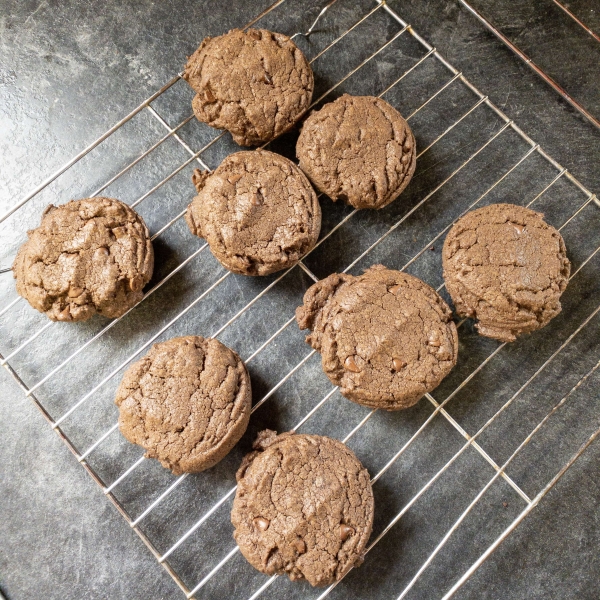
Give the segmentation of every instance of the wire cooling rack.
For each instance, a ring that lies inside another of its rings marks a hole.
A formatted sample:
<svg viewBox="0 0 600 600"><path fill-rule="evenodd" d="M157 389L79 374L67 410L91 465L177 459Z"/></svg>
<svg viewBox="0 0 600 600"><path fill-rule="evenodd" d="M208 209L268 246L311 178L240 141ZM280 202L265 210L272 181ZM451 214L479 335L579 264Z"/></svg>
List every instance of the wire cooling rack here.
<svg viewBox="0 0 600 600"><path fill-rule="evenodd" d="M182 215L194 192L189 179L193 167L215 168L224 156L237 149L228 136L197 122L190 113L191 92L179 74L0 217L2 265L9 265L28 228L36 226L44 205L97 194L119 197L140 212L151 229L157 259L154 279L140 304L112 322L99 317L77 325L49 322L20 299L5 274L0 299L1 361L128 523L189 598L307 598L344 597L395 598L450 598L533 509L599 434L598 412L600 211L598 199L451 65L385 2L334 2L307 6L300 20L290 21L284 0L277 1L249 24L291 33L310 59L316 76L315 107L344 93L381 95L409 119L418 141L417 173L402 197L381 211L357 211L321 196L324 224L318 246L293 269L266 278L246 278L225 272L201 241L188 234ZM511 345L479 337L468 320L459 322L459 364L437 389L411 409L395 413L370 410L344 400L321 371L319 356L308 348L292 317L308 285L336 270L357 273L377 262L413 273L445 294L441 272L441 244L453 222L471 209L502 200L539 209L563 234L573 266L561 314L544 329ZM258 430L267 427L280 431L293 429L337 437L352 447L372 475L377 514L364 565L325 590L258 573L245 562L232 539L229 520L236 468ZM253 380L254 404L250 428L241 443L218 466L200 475L175 477L119 436L113 397L124 369L156 341L191 333L217 337L240 353L248 365ZM293 156L293 133L271 144L271 149Z"/></svg>

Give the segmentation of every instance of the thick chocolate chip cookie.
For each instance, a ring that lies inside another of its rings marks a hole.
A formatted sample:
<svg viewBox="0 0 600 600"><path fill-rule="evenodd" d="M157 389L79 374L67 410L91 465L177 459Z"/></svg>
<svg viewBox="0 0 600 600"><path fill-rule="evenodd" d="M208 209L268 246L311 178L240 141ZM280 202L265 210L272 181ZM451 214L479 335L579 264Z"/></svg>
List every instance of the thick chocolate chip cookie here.
<svg viewBox="0 0 600 600"><path fill-rule="evenodd" d="M286 433L278 436L274 431L262 431L254 445L256 450L245 458L237 474L238 486L231 517L235 529L234 536L242 553L255 568L266 574L287 574L291 580L305 579L313 586L328 585L342 578L349 569L362 563L365 547L371 533L374 510L374 501L369 475L351 450L339 441L323 436Z"/></svg>
<svg viewBox="0 0 600 600"><path fill-rule="evenodd" d="M322 354L323 370L346 398L367 406L389 410L397 410L412 407L425 393L434 389L456 364L458 348L457 332L448 306L436 292L422 281L408 274L375 265L361 275L333 274L310 287L304 297L304 304L296 310L296 318L301 329L312 329L306 341Z"/></svg>
<svg viewBox="0 0 600 600"><path fill-rule="evenodd" d="M186 472L200 472L213 466L225 457L244 433L248 424L251 410L251 387L249 375L244 364L237 354L215 339L206 339L196 335L176 338L153 345L148 354L128 368L118 389L115 402L120 409L119 428L126 439L145 448L147 457L157 459L175 474Z"/></svg>
<svg viewBox="0 0 600 600"><path fill-rule="evenodd" d="M141 217L125 204L115 199L98 197L72 201L58 207L51 205L44 212L40 226L36 229L28 232L29 239L21 247L14 261L13 270L18 293L30 302L32 306L55 321L84 321L97 313L111 318L120 316L143 298L142 288L150 281L153 271L154 255L149 233Z"/></svg>
<svg viewBox="0 0 600 600"><path fill-rule="evenodd" d="M443 266L446 285L458 313L478 320L476 327L481 335L507 342L513 341L519 336L543 327L561 311L560 297L567 285L570 272L570 262L566 256L565 244L559 232L543 221L543 215L527 208L509 204L495 204L472 211L457 221L448 234L443 247Z"/></svg>
<svg viewBox="0 0 600 600"><path fill-rule="evenodd" d="M192 104L195 115L201 121L213 127L230 131L235 142L243 146L257 145L271 140L291 128L309 107L314 86L312 69L303 54L287 36L261 29L250 29L246 31L235 29L217 38L206 38L190 58L185 68L183 77L197 93Z"/></svg>
<svg viewBox="0 0 600 600"><path fill-rule="evenodd" d="M235 273L249 275L266 275L292 266L314 247L320 232L321 212L317 197L309 181L294 163L279 155L263 150L239 152L228 156L211 175L195 170L193 178L198 194L188 208L186 219L192 233L206 239L214 256L228 269Z"/></svg>
<svg viewBox="0 0 600 600"><path fill-rule="evenodd" d="M382 208L397 198L410 182L416 167L416 146L414 137L408 124L399 112L382 99L377 97L344 95L335 101L327 104L320 110L313 113L304 122L296 149L300 167L318 189L334 200L340 199L356 208Z"/></svg>

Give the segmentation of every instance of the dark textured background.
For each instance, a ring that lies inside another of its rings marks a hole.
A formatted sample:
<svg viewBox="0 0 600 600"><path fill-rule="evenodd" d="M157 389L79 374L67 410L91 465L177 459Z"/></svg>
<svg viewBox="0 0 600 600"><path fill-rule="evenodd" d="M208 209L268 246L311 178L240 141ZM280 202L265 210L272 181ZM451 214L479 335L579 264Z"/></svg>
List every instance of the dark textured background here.
<svg viewBox="0 0 600 600"><path fill-rule="evenodd" d="M150 2L82 1L44 2L0 0L0 212L7 208L174 75L205 35L216 35L253 17L267 2ZM0 588L7 598L181 598L181 593L3 369L0 414ZM389 4L554 157L596 193L600 190L600 134L455 2L414 0ZM456 596L463 599L599 598L598 447L596 442L540 505ZM418 502L333 597L395 598L461 511L494 472L470 449L427 496ZM478 0L473 4L599 119L600 45L548 0ZM512 346L473 385L453 399L447 410L471 433L475 432L599 303L598 259L586 266L564 296L565 311L545 330ZM398 204L376 214L362 213L306 260L320 277L346 264L481 145L501 124L486 112L477 112L419 163L419 175ZM147 524L147 533L172 541L233 483L231 475L252 434L262 426L289 428L331 388L313 357L301 386L288 387L255 415L249 434L223 465L182 485L180 498L190 499L185 512L173 497ZM355 271L377 260L400 268L427 236L441 229L437 214L459 212L520 158L528 147L513 134L503 134L503 142L493 146L430 205L419 211L365 261L359 261ZM0 267L7 267L26 229L37 223L43 205L89 194L121 165L116 155L132 158L165 132L151 118L141 115L99 153L59 180L1 228ZM558 364L553 364L509 415L479 441L500 463L555 402L600 358L599 326L595 318ZM599 378L596 374L571 399L571 403L512 467L509 474L533 496L598 424ZM503 481L495 487L408 597L438 598L524 506ZM376 486L376 533L463 442L454 429L438 417L416 446ZM433 410L424 400L408 412L375 416L351 445L373 474ZM169 301L178 310L193 298L184 274L110 334L120 360L139 344L143 333L170 318ZM317 90L324 91L354 64L357 51L366 56L399 28L380 14L354 41L340 47L335 60L316 63ZM55 418L108 370L107 347L78 361L80 375L68 371L41 392ZM13 361L27 382L39 380L39 364L53 365L105 323L98 321L38 341ZM213 530L197 540L173 564L195 585L232 545L226 511ZM279 346L251 367L256 400L308 351L294 325ZM225 308L232 301L234 312L266 284L232 277L206 310L193 314L190 323L210 333L230 317ZM268 333L277 330L310 281L296 268L253 314ZM394 68L407 69L423 51L403 35L367 76L348 83L347 91L362 93L384 88ZM150 164L109 191L128 200L136 198L188 156L172 140ZM113 384L68 430L81 452L114 421ZM557 174L539 159L487 201L529 201ZM162 192L159 201L139 206L153 232L189 202L187 170ZM461 364L433 395L440 401L497 345L479 340L468 324L461 332ZM247 597L264 581L238 558L204 592L210 598L227 595ZM366 412L336 395L308 431L343 437ZM299 41L309 57L357 18L369 3L340 1L309 42ZM592 205L564 236L575 266L599 243L598 208ZM424 72L387 98L404 111L415 110L440 83L441 69L426 63ZM5 355L45 322L25 306L0 320L0 349ZM323 2L288 2L264 24L289 34L310 24ZM157 280L199 245L181 229L157 246ZM117 439L99 454L94 465L110 483L140 454ZM540 203L550 222L561 224L583 197L562 181ZM119 497L137 515L148 503L144 493L171 480L151 465ZM173 125L189 114L189 92L182 84L155 105ZM221 338L247 357L263 332L243 320ZM458 86L435 109L440 121L457 119L475 101ZM412 123L421 148L444 129L425 111ZM600 13L594 0L577 0L568 6L593 29L600 30ZM280 580L263 597L317 597L310 589ZM411 270L436 287L441 281L435 251ZM214 261L204 254L190 273L201 271L210 284L223 274ZM181 134L196 149L215 134L192 123ZM324 231L349 211L324 199ZM1 307L15 296L10 275L0 275ZM219 163L222 149L204 156L212 167ZM282 140L275 149L290 154L290 140ZM182 523L169 532L164 523Z"/></svg>

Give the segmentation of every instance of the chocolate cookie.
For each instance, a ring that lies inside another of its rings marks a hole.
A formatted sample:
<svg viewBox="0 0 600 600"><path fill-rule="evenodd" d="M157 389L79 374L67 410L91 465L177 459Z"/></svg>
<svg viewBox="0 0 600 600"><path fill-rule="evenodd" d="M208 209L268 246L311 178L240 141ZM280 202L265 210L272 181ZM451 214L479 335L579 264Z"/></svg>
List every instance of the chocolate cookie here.
<svg viewBox="0 0 600 600"><path fill-rule="evenodd" d="M251 408L251 387L249 375L244 364L237 354L215 339L207 339L197 336L185 336L154 344L148 354L128 368L118 389L115 401L120 410L119 429L126 439L146 449L146 457L157 459L175 474L186 472L200 472L213 466L226 456L247 429Z"/></svg>
<svg viewBox="0 0 600 600"><path fill-rule="evenodd" d="M508 204L495 204L472 211L457 221L448 234L443 247L443 266L446 285L458 313L478 320L476 327L481 335L507 342L513 341L521 334L531 332L544 326L561 311L560 298L568 283L571 262L567 259L565 244L559 232L543 221L543 215L524 207Z"/></svg>
<svg viewBox="0 0 600 600"><path fill-rule="evenodd" d="M318 189L334 200L340 199L356 208L382 208L397 198L411 180L416 166L416 146L414 137L408 124L399 112L382 99L376 97L343 95L335 101L327 104L320 110L311 114L304 123L296 147L300 167Z"/></svg>
<svg viewBox="0 0 600 600"><path fill-rule="evenodd" d="M310 287L304 297L304 305L297 309L296 318L301 329L312 329L306 341L322 355L323 370L346 398L366 406L388 410L397 410L411 407L427 392L433 390L456 364L458 348L457 332L448 306L436 292L422 281L408 274L374 265L362 275L333 274Z"/></svg>
<svg viewBox="0 0 600 600"><path fill-rule="evenodd" d="M351 450L339 441L322 436L286 433L278 436L274 431L266 430L260 433L254 445L256 451L246 456L237 474L238 486L231 517L235 529L234 536L243 555L258 570L267 574L287 574L291 580L305 579L313 586L328 585L341 578L353 567L362 564L365 547L371 533L374 509L374 501L369 475Z"/></svg>
<svg viewBox="0 0 600 600"><path fill-rule="evenodd" d="M191 104L197 119L213 127L230 131L235 142L243 146L257 145L271 140L291 128L309 107L314 87L314 80L311 68L303 54L287 36L261 29L250 29L246 31L235 29L224 35L214 38L206 38L189 59L182 76L197 93Z"/></svg>
<svg viewBox="0 0 600 600"><path fill-rule="evenodd" d="M192 233L206 239L215 257L229 270L239 274L252 275L266 275L292 266L314 247L320 231L321 211L317 197L309 181L294 163L279 155L263 150L239 152L228 156L211 175L195 170L193 178L198 194L187 209L186 219Z"/></svg>
<svg viewBox="0 0 600 600"><path fill-rule="evenodd" d="M36 309L55 321L84 321L97 313L110 318L121 316L143 298L142 288L150 281L153 271L154 255L149 233L141 217L125 204L115 199L98 197L72 201L58 207L50 205L43 214L40 227L28 232L29 239L21 246L13 264L13 272L18 293Z"/></svg>

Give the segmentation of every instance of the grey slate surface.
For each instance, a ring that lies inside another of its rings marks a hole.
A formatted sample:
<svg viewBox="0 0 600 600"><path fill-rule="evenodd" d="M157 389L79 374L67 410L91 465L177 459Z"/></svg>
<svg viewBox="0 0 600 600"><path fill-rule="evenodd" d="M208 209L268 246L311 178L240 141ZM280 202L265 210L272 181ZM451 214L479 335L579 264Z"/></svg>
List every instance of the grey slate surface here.
<svg viewBox="0 0 600 600"><path fill-rule="evenodd" d="M0 93L2 211L170 78L202 38L245 23L268 3L138 3L126 10L116 2L4 2L0 6ZM7 598L179 598L183 596L3 369L0 409L0 588ZM600 191L600 135L457 4L437 1L390 4L528 133L593 191ZM597 466L598 448L596 443L516 532L458 594L458 598L598 598L597 549L599 541ZM470 448L368 557L363 568L350 575L331 597L395 598L444 533L494 471ZM196 277L204 290L225 273L206 251L106 336L106 345L83 355L39 392L52 415L57 417L197 295ZM224 462L201 476L188 479L143 525L146 533L168 547L233 484L232 474L255 432L263 427L290 429L331 388L315 356L253 418L248 435ZM564 312L545 330L514 345L451 401L447 411L473 434L527 379L598 304L598 259L585 266L564 295ZM306 260L319 277L346 266L499 129L501 121L477 110L419 162L419 175L399 202L378 213L360 213ZM379 260L397 269L525 153L527 145L508 131L400 228L353 268L353 273ZM43 205L89 193L165 132L155 121L141 115L98 152L43 193L1 229L0 266L8 265L25 229L36 224ZM501 463L550 408L600 357L597 318L504 416L479 441ZM438 598L525 505L503 480L496 485L411 592L410 598ZM539 441L511 466L508 473L533 496L598 425L598 375L579 389ZM374 536L464 442L447 422L439 418L375 487L377 511ZM296 268L220 337L246 357L284 322L311 282ZM433 411L424 400L407 412L375 416L349 443L373 475ZM276 276L259 280L230 277L200 306L159 339L191 331L214 332ZM98 319L77 328L58 328L50 339L41 337L12 362L30 384L107 323ZM173 565L193 587L233 544L226 510L173 558ZM399 29L379 13L329 59L315 64L318 94ZM256 401L309 351L294 324L251 367ZM419 46L404 35L381 56L376 67L342 87L353 94L379 91L423 54ZM115 421L112 398L117 376L64 426L81 452ZM444 98L413 118L418 145L423 148L476 101L461 86L452 86ZM188 156L174 141L108 191L131 202ZM533 199L557 173L535 157L483 200L487 203L507 198L523 204ZM116 493L134 516L173 479L155 464L147 463ZM189 168L139 210L154 232L189 202ZM265 581L237 556L198 597L247 597ZM305 430L342 438L368 412L335 394ZM387 98L409 114L439 87L443 72L436 63L426 63ZM461 363L433 395L441 402L498 344L479 339L468 323L461 331ZM598 208L591 205L563 231L575 269L600 242ZM114 434L90 460L102 478L110 483L141 454ZM351 24L371 4L340 2L308 43L300 40L309 57ZM199 246L178 223L157 246L156 282ZM24 305L0 324L1 351L11 351L46 321ZM514 34L532 41L547 25L531 28L527 3L478 3L493 21L506 14ZM583 197L563 180L538 202L550 222L560 227ZM592 111L598 92L598 64L590 53L576 55L579 76L567 82ZM263 24L288 33L311 23L322 2L288 4ZM180 83L155 104L173 126L187 115L190 91ZM439 242L408 269L435 286L440 285ZM280 579L263 597L318 597L312 589ZM216 135L193 122L182 129L182 137L196 149ZM324 234L350 211L324 201ZM212 168L235 146L229 141L202 156ZM14 297L10 275L0 275L2 307ZM551 40L545 52L558 80L569 61L554 59ZM275 150L291 156L293 135L275 143ZM593 2L577 1L580 18L593 11ZM550 32L572 27L552 20Z"/></svg>

